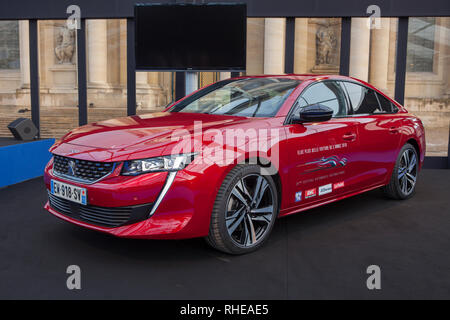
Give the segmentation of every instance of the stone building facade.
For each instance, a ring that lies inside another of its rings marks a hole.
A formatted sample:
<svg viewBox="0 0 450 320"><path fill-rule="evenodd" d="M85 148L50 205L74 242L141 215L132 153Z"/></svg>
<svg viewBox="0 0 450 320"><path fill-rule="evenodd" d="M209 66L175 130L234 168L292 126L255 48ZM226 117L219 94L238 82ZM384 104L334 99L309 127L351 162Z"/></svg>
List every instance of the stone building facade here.
<svg viewBox="0 0 450 320"><path fill-rule="evenodd" d="M450 86L449 82L450 18L431 17L427 18L410 18L405 96L405 104L409 110L421 117L426 126L428 155L447 155L450 112L449 106ZM58 137L78 124L77 97L77 61L76 32L68 29L62 20L43 20L38 23L41 120L41 135ZM95 121L126 115L127 91L126 20L110 19L106 20L86 20L88 121ZM393 97L395 84L395 63L397 39L397 18L380 18L375 29L370 27L372 22L367 18L352 18L350 61L350 75L369 82ZM5 128L7 122L20 116L30 116L28 21L0 21L0 135L10 135ZM341 23L341 18L297 18L295 22L295 50L294 73L339 74ZM247 74L284 74L285 37L286 20L282 18L249 18L247 29ZM141 114L160 110L174 98L175 74L170 72L136 72L137 113ZM199 87L229 76L229 73L204 72L199 75Z"/></svg>

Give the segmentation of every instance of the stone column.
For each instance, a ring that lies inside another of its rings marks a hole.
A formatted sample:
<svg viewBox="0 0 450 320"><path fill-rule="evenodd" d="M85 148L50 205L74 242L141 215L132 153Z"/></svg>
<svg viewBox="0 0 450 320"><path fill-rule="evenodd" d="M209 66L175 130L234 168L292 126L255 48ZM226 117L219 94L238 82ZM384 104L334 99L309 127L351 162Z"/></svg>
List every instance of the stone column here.
<svg viewBox="0 0 450 320"><path fill-rule="evenodd" d="M256 75L264 73L264 40L265 18L249 18L247 27L247 59L246 74L251 75Z"/></svg>
<svg viewBox="0 0 450 320"><path fill-rule="evenodd" d="M265 21L264 63L264 74L284 74L285 58L285 42L286 18L266 18Z"/></svg>
<svg viewBox="0 0 450 320"><path fill-rule="evenodd" d="M231 77L231 72L220 72L219 75L219 80L223 80L228 79Z"/></svg>
<svg viewBox="0 0 450 320"><path fill-rule="evenodd" d="M159 81L160 81L160 73L158 72L150 72L148 75L148 79L151 90L150 97L149 105L151 109L155 109L164 105L164 97L162 88Z"/></svg>
<svg viewBox="0 0 450 320"><path fill-rule="evenodd" d="M159 82L159 72L136 72L136 86L137 100L138 110L154 110L162 104L164 104L163 97L163 91Z"/></svg>
<svg viewBox="0 0 450 320"><path fill-rule="evenodd" d="M390 18L381 18L381 29L372 29L371 42L371 50L370 69L369 82L381 90L386 92L388 89L388 74L390 42Z"/></svg>
<svg viewBox="0 0 450 320"><path fill-rule="evenodd" d="M120 22L120 84L124 89L125 90L127 86L127 20L125 19L121 19Z"/></svg>
<svg viewBox="0 0 450 320"><path fill-rule="evenodd" d="M351 27L351 37L350 60L350 76L352 76L365 81L368 81L369 64L370 52L370 29L368 28L367 21L370 18L352 18Z"/></svg>
<svg viewBox="0 0 450 320"><path fill-rule="evenodd" d="M150 84L151 87L160 88L159 77L159 72L149 72L148 76L148 80Z"/></svg>
<svg viewBox="0 0 450 320"><path fill-rule="evenodd" d="M139 111L143 109L148 109L149 105L148 101L151 93L150 91L150 87L148 83L148 72L136 72L136 91L137 107L137 111Z"/></svg>
<svg viewBox="0 0 450 320"><path fill-rule="evenodd" d="M87 40L88 60L88 83L89 87L96 87L101 88L107 86L107 22L103 19L90 19L87 22L88 42Z"/></svg>
<svg viewBox="0 0 450 320"><path fill-rule="evenodd" d="M148 79L148 72L136 72L136 87L139 88L149 88Z"/></svg>
<svg viewBox="0 0 450 320"><path fill-rule="evenodd" d="M294 73L300 74L309 72L308 67L308 39L309 35L308 28L308 18L295 18L295 34L294 69Z"/></svg>
<svg viewBox="0 0 450 320"><path fill-rule="evenodd" d="M29 27L28 20L20 20L19 23L19 30L20 52L20 59L21 81L21 88L30 88L30 66L29 61L30 63L29 52Z"/></svg>

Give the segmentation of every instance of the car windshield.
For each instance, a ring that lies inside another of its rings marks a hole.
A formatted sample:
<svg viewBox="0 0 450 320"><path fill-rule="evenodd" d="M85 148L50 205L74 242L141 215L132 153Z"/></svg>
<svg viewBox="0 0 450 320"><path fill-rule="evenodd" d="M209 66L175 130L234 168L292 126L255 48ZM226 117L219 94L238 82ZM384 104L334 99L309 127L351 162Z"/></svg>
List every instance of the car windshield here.
<svg viewBox="0 0 450 320"><path fill-rule="evenodd" d="M248 78L237 80L227 80L216 83L202 90L173 106L169 111L174 112L199 113L228 115L248 117L271 117L275 115L283 103L293 90L300 84L299 80L280 78Z"/></svg>

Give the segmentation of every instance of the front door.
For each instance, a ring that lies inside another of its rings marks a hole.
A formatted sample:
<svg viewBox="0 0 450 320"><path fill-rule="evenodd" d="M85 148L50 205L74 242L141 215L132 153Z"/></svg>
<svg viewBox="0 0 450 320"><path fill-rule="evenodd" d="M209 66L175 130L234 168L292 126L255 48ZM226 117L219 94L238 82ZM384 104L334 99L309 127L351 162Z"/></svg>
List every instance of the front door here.
<svg viewBox="0 0 450 320"><path fill-rule="evenodd" d="M312 205L317 202L336 197L353 189L350 182L355 167L354 156L359 143L356 125L352 119L347 118L348 110L348 101L339 84L334 81L325 80L307 87L301 94L293 111L294 114L300 112L302 108L309 105L320 104L330 107L334 111L332 120L315 123L291 124L286 125L287 140L285 154L287 155L284 168L289 180L287 191L282 193L288 198L283 200L286 208L290 209L299 207Z"/></svg>

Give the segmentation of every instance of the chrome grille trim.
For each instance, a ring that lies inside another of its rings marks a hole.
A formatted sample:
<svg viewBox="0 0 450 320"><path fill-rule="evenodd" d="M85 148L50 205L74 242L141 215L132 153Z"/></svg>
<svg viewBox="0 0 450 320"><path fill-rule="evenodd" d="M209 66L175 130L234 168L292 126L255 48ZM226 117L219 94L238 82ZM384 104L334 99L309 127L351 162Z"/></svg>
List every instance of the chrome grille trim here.
<svg viewBox="0 0 450 320"><path fill-rule="evenodd" d="M117 163L111 162L100 162L84 160L72 158L61 156L54 154L53 167L52 171L55 176L68 180L84 184L92 184L97 182L105 178L114 172L116 167ZM68 162L72 160L76 163L76 167L74 175L69 174L69 169Z"/></svg>

